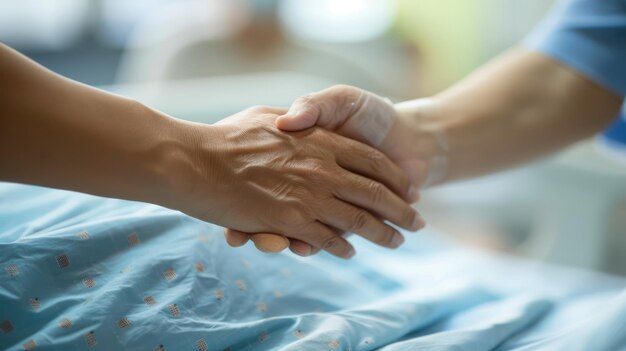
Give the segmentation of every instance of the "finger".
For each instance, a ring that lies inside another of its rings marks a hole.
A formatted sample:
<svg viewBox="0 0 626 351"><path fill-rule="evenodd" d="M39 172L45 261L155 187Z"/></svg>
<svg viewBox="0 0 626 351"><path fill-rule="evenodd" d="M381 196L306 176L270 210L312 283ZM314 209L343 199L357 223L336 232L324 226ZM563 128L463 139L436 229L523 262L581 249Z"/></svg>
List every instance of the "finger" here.
<svg viewBox="0 0 626 351"><path fill-rule="evenodd" d="M249 238L248 234L243 232L227 228L225 228L224 231L225 238L227 243L232 247L239 247L244 245L248 242Z"/></svg>
<svg viewBox="0 0 626 351"><path fill-rule="evenodd" d="M309 256L319 253L320 249L314 247L298 239L290 238L290 250L295 253L301 256ZM337 236L347 237L351 234L341 230L333 227L329 227Z"/></svg>
<svg viewBox="0 0 626 351"><path fill-rule="evenodd" d="M306 257L312 255L315 248L307 243L298 239L295 239L291 238L289 247L291 251L298 255ZM315 250L319 251L318 249Z"/></svg>
<svg viewBox="0 0 626 351"><path fill-rule="evenodd" d="M284 235L265 233L256 233L250 235L250 239L255 245L257 249L264 252L271 253L275 253L280 252L289 247L290 243L288 239Z"/></svg>
<svg viewBox="0 0 626 351"><path fill-rule="evenodd" d="M378 150L354 140L337 135L333 135L337 148L335 155L337 163L343 168L381 183L386 186L399 196L411 203L416 202L419 198L419 189L413 185L408 176L393 162L384 154Z"/></svg>
<svg viewBox="0 0 626 351"><path fill-rule="evenodd" d="M321 214L320 220L329 225L347 231L355 233L379 245L390 248L398 248L404 241L403 236L390 226L384 223L367 211L344 202L340 200L336 200L332 205L327 207L326 211Z"/></svg>
<svg viewBox="0 0 626 351"><path fill-rule="evenodd" d="M338 85L327 89L300 97L294 101L289 110L285 115L279 117L276 121L278 128L287 131L296 131L308 128L317 125L330 130L335 130L342 126L354 111L358 110L358 104L360 96L364 93L361 89L344 85Z"/></svg>
<svg viewBox="0 0 626 351"><path fill-rule="evenodd" d="M304 241L316 248L325 250L335 256L342 258L348 259L354 256L355 251L351 244L341 236L337 235L325 224L318 222L313 222L306 227L302 232L297 234L297 239Z"/></svg>
<svg viewBox="0 0 626 351"><path fill-rule="evenodd" d="M337 198L360 208L367 210L383 220L387 220L405 229L416 231L424 227L425 222L418 211L383 185L368 178L349 172L345 172L338 177L340 186L335 187L333 190Z"/></svg>

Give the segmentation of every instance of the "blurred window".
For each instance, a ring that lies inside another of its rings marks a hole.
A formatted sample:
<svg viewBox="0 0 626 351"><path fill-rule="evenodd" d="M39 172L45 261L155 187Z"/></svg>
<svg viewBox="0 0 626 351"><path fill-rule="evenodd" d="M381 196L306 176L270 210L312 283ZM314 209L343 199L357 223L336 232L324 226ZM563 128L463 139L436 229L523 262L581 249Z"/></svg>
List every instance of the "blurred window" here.
<svg viewBox="0 0 626 351"><path fill-rule="evenodd" d="M107 44L119 47L124 47L138 24L145 18L155 11L167 6L172 1L164 0L135 0L131 1L125 0L106 0L102 2L102 14L100 30L100 36ZM198 2L197 0L190 1Z"/></svg>
<svg viewBox="0 0 626 351"><path fill-rule="evenodd" d="M278 7L280 19L283 25L290 34L300 39L325 42L357 42L370 40L381 36L387 32L394 22L396 13L395 1L381 0L281 0Z"/></svg>
<svg viewBox="0 0 626 351"><path fill-rule="evenodd" d="M60 50L73 45L82 39L87 30L88 20L89 0L21 0L17 1L0 1L0 41L19 49L45 49Z"/></svg>

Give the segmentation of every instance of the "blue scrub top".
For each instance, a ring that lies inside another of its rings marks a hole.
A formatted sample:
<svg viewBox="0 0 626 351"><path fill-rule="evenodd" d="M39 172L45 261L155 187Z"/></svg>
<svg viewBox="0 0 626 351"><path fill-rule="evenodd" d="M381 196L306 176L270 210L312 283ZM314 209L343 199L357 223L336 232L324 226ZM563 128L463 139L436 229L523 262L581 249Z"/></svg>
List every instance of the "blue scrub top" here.
<svg viewBox="0 0 626 351"><path fill-rule="evenodd" d="M590 79L622 96L626 96L626 0L563 0L558 2L550 14L526 40L526 46L543 53L572 68ZM613 145L626 149L626 103L621 114L612 127L603 134L603 138Z"/></svg>

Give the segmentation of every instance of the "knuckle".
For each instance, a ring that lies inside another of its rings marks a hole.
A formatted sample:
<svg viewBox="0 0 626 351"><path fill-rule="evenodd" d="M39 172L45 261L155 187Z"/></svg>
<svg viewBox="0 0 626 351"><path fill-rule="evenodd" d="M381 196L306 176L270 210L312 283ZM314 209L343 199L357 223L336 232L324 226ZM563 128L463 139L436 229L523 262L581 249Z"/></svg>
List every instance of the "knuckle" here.
<svg viewBox="0 0 626 351"><path fill-rule="evenodd" d="M340 242L340 238L338 236L334 235L329 235L329 236L321 240L321 248L325 249L326 250L334 248L338 246Z"/></svg>
<svg viewBox="0 0 626 351"><path fill-rule="evenodd" d="M256 105L252 106L245 110L247 111L247 112L256 114L265 113L269 110L269 107L262 105Z"/></svg>
<svg viewBox="0 0 626 351"><path fill-rule="evenodd" d="M367 226L369 217L367 213L365 211L361 210L356 210L352 218L352 222L350 226L350 231L355 232L362 232Z"/></svg>
<svg viewBox="0 0 626 351"><path fill-rule="evenodd" d="M304 106L312 104L316 105L316 98L314 93L308 93L310 94L303 95L299 97L295 100L295 104L299 105Z"/></svg>
<svg viewBox="0 0 626 351"><path fill-rule="evenodd" d="M329 90L331 90L336 93L348 94L354 91L358 91L359 89L350 85L344 84L337 84L329 88Z"/></svg>
<svg viewBox="0 0 626 351"><path fill-rule="evenodd" d="M372 182L371 184L370 182L369 188L370 200L373 205L378 205L382 203L385 198L386 192L386 188L382 185L381 184Z"/></svg>
<svg viewBox="0 0 626 351"><path fill-rule="evenodd" d="M385 168L386 162L386 158L380 151L373 149L367 153L367 157L370 162L370 166L374 172L379 173L387 170Z"/></svg>
<svg viewBox="0 0 626 351"><path fill-rule="evenodd" d="M311 178L319 180L323 180L328 177L327 170L327 166L320 160L316 160L316 162L312 162L309 167L307 171L307 172Z"/></svg>
<svg viewBox="0 0 626 351"><path fill-rule="evenodd" d="M306 178L308 185L318 189L334 188L340 184L340 179L337 179L338 170L335 169L335 167L330 166L324 162L313 162L306 170Z"/></svg>
<svg viewBox="0 0 626 351"><path fill-rule="evenodd" d="M325 100L324 98L318 95L318 93L311 93L298 97L292 105L293 106L297 106L297 109L301 111L305 111L310 114L317 115L319 116L323 111L323 107Z"/></svg>

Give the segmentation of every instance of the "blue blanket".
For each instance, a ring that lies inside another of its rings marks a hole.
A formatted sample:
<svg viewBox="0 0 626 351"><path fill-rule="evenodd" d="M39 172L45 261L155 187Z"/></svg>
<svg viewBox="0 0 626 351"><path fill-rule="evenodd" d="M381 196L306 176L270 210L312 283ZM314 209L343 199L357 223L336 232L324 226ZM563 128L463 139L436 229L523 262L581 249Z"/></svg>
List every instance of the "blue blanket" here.
<svg viewBox="0 0 626 351"><path fill-rule="evenodd" d="M225 245L221 228L157 206L14 184L0 184L0 349L19 350L304 350L611 350L626 349L626 282L622 279L487 254L481 254L441 242L426 234L407 234L407 244L396 252L375 247L361 240L354 240L358 255L348 262L323 254L310 258L299 258L290 253L266 255L249 246L235 250Z"/></svg>

